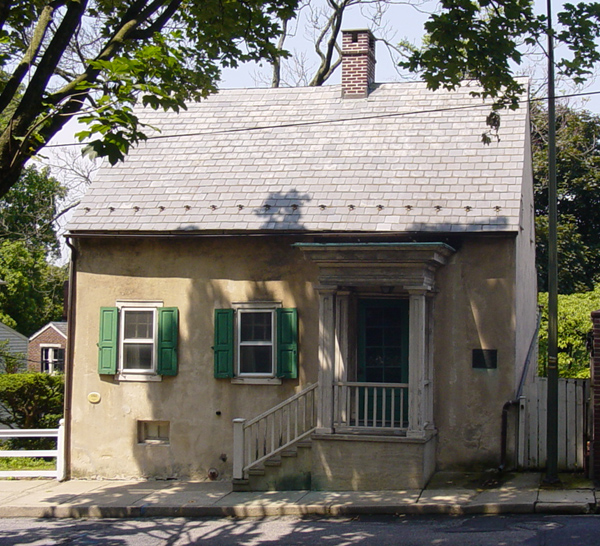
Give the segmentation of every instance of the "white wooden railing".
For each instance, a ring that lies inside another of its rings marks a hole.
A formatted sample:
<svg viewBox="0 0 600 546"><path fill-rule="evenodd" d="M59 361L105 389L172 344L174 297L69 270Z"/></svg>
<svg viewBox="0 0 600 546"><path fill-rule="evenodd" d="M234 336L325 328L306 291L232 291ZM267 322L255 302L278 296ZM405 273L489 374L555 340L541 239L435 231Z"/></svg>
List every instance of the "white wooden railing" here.
<svg viewBox="0 0 600 546"><path fill-rule="evenodd" d="M316 428L317 384L313 384L266 412L248 421L241 418L234 419L233 458L233 479L244 479L247 475L248 470L310 435Z"/></svg>
<svg viewBox="0 0 600 546"><path fill-rule="evenodd" d="M408 384L403 383L336 382L334 386L334 427L335 431L374 429L380 431L401 432L406 430L408 426Z"/></svg>
<svg viewBox="0 0 600 546"><path fill-rule="evenodd" d="M56 470L20 470L0 471L0 478L7 477L48 477L55 478L60 481L64 481L66 475L65 471L64 444L64 421L61 418L58 429L4 429L0 430L0 440L11 438L56 438L56 449L46 450L0 450L0 458L15 457L56 457Z"/></svg>

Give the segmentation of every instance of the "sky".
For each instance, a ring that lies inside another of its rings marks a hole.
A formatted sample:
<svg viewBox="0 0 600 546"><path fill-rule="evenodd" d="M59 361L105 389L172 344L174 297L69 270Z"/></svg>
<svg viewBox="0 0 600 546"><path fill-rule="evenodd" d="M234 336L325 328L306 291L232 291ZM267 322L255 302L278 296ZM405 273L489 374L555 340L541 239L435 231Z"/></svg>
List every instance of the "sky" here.
<svg viewBox="0 0 600 546"><path fill-rule="evenodd" d="M418 46L424 34L424 24L428 17L435 9L437 4L436 0L420 0L422 4L414 8L414 0L410 0L412 5L400 0L386 0L387 9L380 19L383 30L375 30L376 37L383 35L394 44L405 39ZM246 63L234 69L224 69L219 88L234 88L266 87L270 79L270 68L268 64ZM310 67L314 70L318 64L310 36L310 29L307 24L308 10L304 9L300 13L295 26L295 35L286 42L285 46L292 54L305 56ZM418 77L406 74L402 77L398 72L395 61L391 58L385 46L378 41L377 48L376 82L411 81ZM373 23L369 16L369 7L354 5L346 11L342 28L346 29L373 28ZM52 144L60 144L76 142L74 134L82 129L77 122L72 122L52 140ZM575 104L600 114L600 94L580 101ZM542 76L545 69L544 61L536 58L529 67L518 68L517 72L531 73L531 66L536 67L537 77ZM587 88L576 90L580 92L600 90L600 82L593 80ZM536 0L536 10L541 13L546 13L546 0ZM340 69L326 82L333 85L340 82ZM553 0L554 20L562 1ZM311 0L313 6L325 0ZM564 89L563 92L573 92L573 89Z"/></svg>

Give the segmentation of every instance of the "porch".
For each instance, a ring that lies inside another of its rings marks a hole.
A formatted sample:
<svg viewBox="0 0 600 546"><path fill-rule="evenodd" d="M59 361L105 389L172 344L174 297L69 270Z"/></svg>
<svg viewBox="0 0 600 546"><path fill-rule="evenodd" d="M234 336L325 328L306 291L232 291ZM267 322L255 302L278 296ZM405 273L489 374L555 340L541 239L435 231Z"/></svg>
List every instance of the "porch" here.
<svg viewBox="0 0 600 546"><path fill-rule="evenodd" d="M422 487L435 468L435 428L433 419L432 322L435 274L455 250L442 243L357 243L325 244L302 243L295 245L319 266L319 283L315 288L319 298L319 350L318 381L266 413L249 421L237 418L234 422L234 480L246 480L250 470L289 450L298 442L311 438L313 455L310 471L313 489L351 489L374 488Z"/></svg>
<svg viewBox="0 0 600 546"><path fill-rule="evenodd" d="M382 243L314 244L295 245L319 266L319 285L315 287L319 300L319 354L318 381L277 406L249 421L234 419L234 480L247 480L251 470L290 451L294 445L311 438L313 452L310 468L301 471L311 476L312 488L343 489L381 488L422 487L435 468L435 428L433 420L432 349L432 320L435 273L455 250L442 243Z"/></svg>

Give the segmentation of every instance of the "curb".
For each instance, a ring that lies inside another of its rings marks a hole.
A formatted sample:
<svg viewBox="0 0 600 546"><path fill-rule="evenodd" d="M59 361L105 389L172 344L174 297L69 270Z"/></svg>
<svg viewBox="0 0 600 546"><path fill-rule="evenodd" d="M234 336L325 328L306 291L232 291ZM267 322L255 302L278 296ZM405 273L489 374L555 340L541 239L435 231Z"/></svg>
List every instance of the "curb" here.
<svg viewBox="0 0 600 546"><path fill-rule="evenodd" d="M305 516L320 516L327 517L371 515L454 516L524 514L577 515L593 514L597 507L588 503L546 503L531 503L444 504L429 503L425 504L341 504L313 505L291 504L212 506L106 506L90 505L84 506L68 505L46 506L0 506L0 518L76 518L110 518L121 519L125 518L182 517L186 518L219 517L254 518L260 517Z"/></svg>

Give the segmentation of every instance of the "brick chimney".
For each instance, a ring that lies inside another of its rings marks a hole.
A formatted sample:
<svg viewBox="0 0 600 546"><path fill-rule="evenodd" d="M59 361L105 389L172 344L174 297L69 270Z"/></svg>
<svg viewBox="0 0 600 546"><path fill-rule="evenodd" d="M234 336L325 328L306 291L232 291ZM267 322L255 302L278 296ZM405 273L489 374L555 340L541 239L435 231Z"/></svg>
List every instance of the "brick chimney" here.
<svg viewBox="0 0 600 546"><path fill-rule="evenodd" d="M370 30L366 29L360 30L352 30L342 31L342 97L347 98L363 98L368 96L370 90L370 86L374 83L375 75L375 39Z"/></svg>

